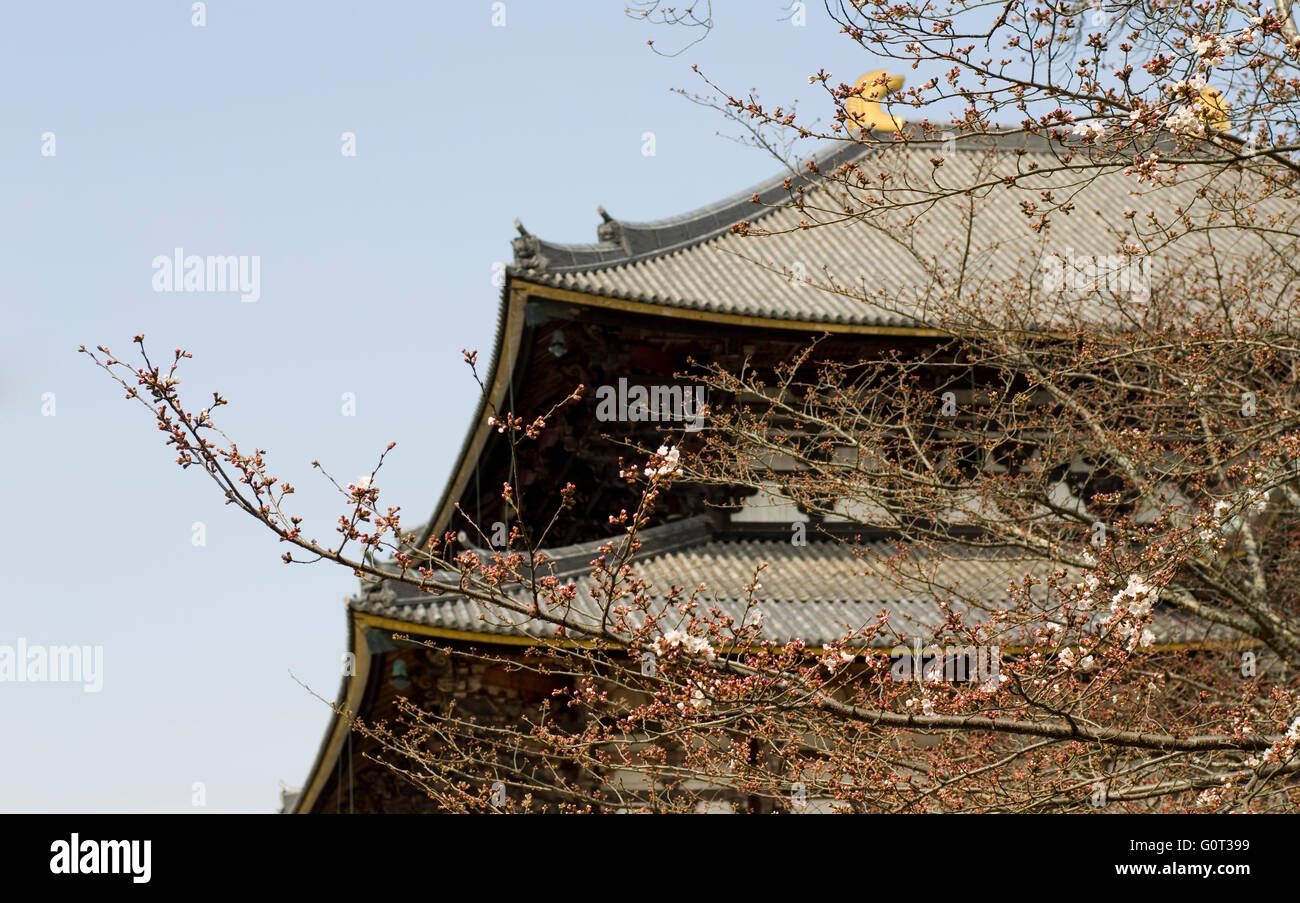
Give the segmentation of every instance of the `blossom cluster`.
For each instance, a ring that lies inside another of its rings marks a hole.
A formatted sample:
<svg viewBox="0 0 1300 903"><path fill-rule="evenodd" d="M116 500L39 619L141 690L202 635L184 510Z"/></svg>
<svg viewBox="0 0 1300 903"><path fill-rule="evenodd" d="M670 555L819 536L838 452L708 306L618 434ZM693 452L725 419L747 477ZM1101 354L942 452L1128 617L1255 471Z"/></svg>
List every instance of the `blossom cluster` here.
<svg viewBox="0 0 1300 903"><path fill-rule="evenodd" d="M1096 120L1088 120L1090 121L1080 122L1075 124L1072 130L1074 136L1082 137L1086 141L1094 141L1105 136L1107 132L1107 128L1105 124Z"/></svg>
<svg viewBox="0 0 1300 903"><path fill-rule="evenodd" d="M1211 515L1213 527L1204 527L1198 532L1202 540L1208 542L1217 541L1221 536L1226 537L1237 533L1243 526L1243 517L1258 516L1267 510L1269 502L1268 493L1260 491L1248 491L1236 502L1226 499L1221 499L1215 502ZM1240 508L1240 515L1228 516L1234 508Z"/></svg>
<svg viewBox="0 0 1300 903"><path fill-rule="evenodd" d="M678 448L661 445L644 470L645 476L651 478L673 476L680 473L680 452Z"/></svg>
<svg viewBox="0 0 1300 903"><path fill-rule="evenodd" d="M703 638L694 636L682 631L675 630L666 632L661 636L656 638L652 645L656 656L662 657L679 651L691 656L701 657L709 661L716 659L716 653L708 641Z"/></svg>
<svg viewBox="0 0 1300 903"><path fill-rule="evenodd" d="M1148 583L1139 575L1131 575L1125 587L1113 596L1110 607L1111 614L1102 620L1103 625L1116 624L1128 618L1136 622L1128 628L1128 648L1131 652L1136 646L1147 647L1154 643L1155 637L1152 631L1142 626L1140 622L1150 613L1159 596L1159 589Z"/></svg>

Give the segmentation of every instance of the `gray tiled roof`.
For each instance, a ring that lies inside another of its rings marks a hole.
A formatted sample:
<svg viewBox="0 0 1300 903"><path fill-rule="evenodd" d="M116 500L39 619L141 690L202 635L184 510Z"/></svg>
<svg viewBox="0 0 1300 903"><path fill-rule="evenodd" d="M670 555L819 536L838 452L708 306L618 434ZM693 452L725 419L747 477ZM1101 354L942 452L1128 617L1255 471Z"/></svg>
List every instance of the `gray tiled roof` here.
<svg viewBox="0 0 1300 903"><path fill-rule="evenodd" d="M764 637L781 642L798 639L815 648L840 638L846 630L863 628L875 622L881 611L888 611L892 632L928 639L945 618L939 599L965 615L968 623L982 623L994 609L1008 607L1010 585L1029 573L1043 579L1054 570L1054 565L963 546L944 549L922 560L928 581L901 583L883 561L899 552L898 544L880 539L855 545L820 539L798 547L785 540L734 539L713 535L707 518L699 516L642 531L643 546L631 564L636 575L650 583L651 611L663 611L672 586L707 586L698 598L739 620L744 616L746 600L743 588L754 579L760 562L768 563L758 576L757 609L763 613ZM431 595L403 586L366 592L350 602L355 610L446 630L514 636L546 637L553 634L551 625L489 608L457 594ZM592 594L591 564L600 542L553 550L551 573L578 584L577 613L598 621L601 611ZM1161 643L1188 642L1205 639L1172 613L1161 612L1154 628ZM1007 634L995 640L1009 646L1025 639ZM882 638L874 645L893 646Z"/></svg>
<svg viewBox="0 0 1300 903"><path fill-rule="evenodd" d="M1195 200L1196 185L1185 183L1153 188L1122 172L1122 163L1100 173L1037 175L1058 165L1061 146L1012 134L956 143L956 151L942 151L935 142L903 142L866 149L850 144L817 157L823 173L849 161L868 161L870 172L889 171L897 202L940 187L954 189L953 196L924 207L921 217L894 210L826 228L799 229L801 216L822 221L842 215L845 203L862 203L839 195L840 185L813 183L804 214L783 206L789 195L783 175L692 213L648 224L604 218L595 244L569 245L545 241L519 227L512 277L604 296L778 320L905 326L924 325L927 311L906 299L910 288L924 282L925 262L950 266L967 234L963 217L974 216L975 256L965 272L970 281L1027 276L1045 251L1082 257L1114 254L1132 222L1145 223L1148 213L1167 225ZM656 587L660 603L671 584L705 583L705 597L737 616L743 606L742 589L760 561L768 561L759 595L768 636L820 645L851 629L871 624L883 609L899 633L937 625L943 617L932 586L900 586L878 562L896 550L884 540L855 548L822 540L798 548L780 540L738 540L713 535L701 518L646 531L636 570ZM1053 569L1048 563L1015 561L961 547L941 551L929 562L941 599L959 593L954 610L992 609L1006 602L1010 580L1032 572L1041 578ZM549 629L540 623L507 623L461 596L404 595L371 588L352 602L355 609L449 630L541 636ZM903 309L888 311L792 281L788 273L798 263L815 279L828 275L844 286L883 287ZM597 610L585 575L598 543L554 550L555 573L578 582L580 603L593 617ZM1073 202L1072 214L1056 213L1048 230L1035 232L1021 205L1049 189ZM1200 641L1194 627L1165 611L1155 629L1163 642ZM1223 253L1254 251L1256 236L1246 230L1220 230L1215 245ZM774 234L757 237L734 235L730 226L744 219ZM994 183L973 200L958 190L991 177ZM1017 188L1006 188L996 178L1017 172Z"/></svg>
<svg viewBox="0 0 1300 903"><path fill-rule="evenodd" d="M925 279L925 264L953 265L961 258L972 201L961 189L1019 172L1015 187L994 183L975 198L973 255L966 271L967 281L1027 276L1045 252L1078 257L1115 254L1134 223L1123 212L1136 209L1138 224L1151 212L1168 225L1196 201L1196 186L1186 181L1154 188L1123 172L1123 162L1105 170L1041 175L1060 165L1061 147L1041 139L1009 135L956 143L954 152L943 152L937 142L902 143L866 149L850 144L816 157L823 173L848 160L867 161L867 172L890 171L893 202L906 203L942 187L955 193L933 204L873 211L867 218L822 228L799 229L801 219L825 222L843 217L845 203L866 210L861 200L844 195L842 185L812 182L803 214L787 206L786 174L690 214L648 224L607 220L598 227L599 243L567 246L524 233L515 242L513 274L534 282L611 297L694 309L769 318L883 326L918 326L928 320L923 300L905 300ZM887 310L804 284L794 277L799 268L816 283L831 278L840 286L882 288L896 304ZM1049 190L1074 204L1073 213L1055 213L1047 230L1035 233L1022 205L1029 201L1045 208L1040 192ZM1256 247L1257 236L1241 231L1215 234L1219 251ZM775 234L756 236L733 235L730 226L743 219ZM1154 250L1150 262L1156 272L1162 267L1162 253ZM942 167L930 162L942 153Z"/></svg>

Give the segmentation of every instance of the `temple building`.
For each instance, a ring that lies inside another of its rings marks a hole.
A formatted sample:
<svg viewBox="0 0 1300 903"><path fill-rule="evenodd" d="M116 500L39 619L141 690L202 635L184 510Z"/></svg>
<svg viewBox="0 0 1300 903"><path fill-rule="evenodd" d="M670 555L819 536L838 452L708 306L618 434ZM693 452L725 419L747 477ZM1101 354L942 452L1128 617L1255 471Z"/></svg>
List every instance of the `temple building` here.
<svg viewBox="0 0 1300 903"><path fill-rule="evenodd" d="M484 376L485 394L450 477L419 539L459 532L467 548L490 546L470 523L509 525L499 488L509 481L528 511L570 481L578 487L574 513L550 531L547 545L556 575L583 583L597 548L619 533L607 516L634 505L639 492L618 476L626 438L653 448L659 423L610 421L598 407L624 405L636 386L682 386L682 420L691 416L693 360L769 369L821 339L817 352L835 361L934 347L944 334L925 325L927 298L914 290L937 267L951 267L956 243L970 230L996 251L966 262L965 278L998 278L1042 253L1043 243L1021 205L1027 193L989 188L973 199L956 190L925 217L885 216L825 228L800 229L800 220L844 206L835 186L809 180L801 211L789 202L802 174L791 169L737 195L657 223L620 220L600 209L594 244L559 244L533 235L520 224L503 288L493 353ZM637 572L657 586L704 583L721 608L741 605L758 561L767 561L760 593L765 629L773 639L799 638L815 649L888 610L901 626L936 627L942 615L926 594L909 588L869 566L872 543L884 553L892 531L854 526L857 552L834 538L845 533L833 517L811 517L787 498L683 482L662 497L636 558ZM399 696L436 709L454 700L460 711L509 720L537 705L562 680L452 656L392 637L396 634L468 650L521 651L549 636L545 625L504 617L453 593L430 595L385 582L367 584L346 604L347 642L356 664L342 679L337 705L367 721L391 719ZM371 758L376 750L351 731L346 717L333 716L301 791L285 795L285 811L298 813L423 812L434 808L423 792ZM994 166L1052 170L1060 150L1016 136L957 143L936 170L934 143L871 147L847 143L815 158L822 172L876 154L898 174L893 184L975 184ZM1074 255L1112 254L1134 184L1116 168L1079 190L1073 214L1053 221L1051 245ZM527 460L513 460L507 441L488 420L489 410L513 410L526 421L549 409L581 384L588 388L581 401L567 406ZM967 597L994 605L1006 597L1008 572L1000 561L968 553L935 564ZM807 284L810 278L880 292L894 304L872 304ZM1166 614L1159 642L1175 645L1199 640ZM792 524L807 523L807 547L791 544ZM744 221L770 234L746 237L732 227ZM1157 201L1172 212L1179 194L1171 190Z"/></svg>

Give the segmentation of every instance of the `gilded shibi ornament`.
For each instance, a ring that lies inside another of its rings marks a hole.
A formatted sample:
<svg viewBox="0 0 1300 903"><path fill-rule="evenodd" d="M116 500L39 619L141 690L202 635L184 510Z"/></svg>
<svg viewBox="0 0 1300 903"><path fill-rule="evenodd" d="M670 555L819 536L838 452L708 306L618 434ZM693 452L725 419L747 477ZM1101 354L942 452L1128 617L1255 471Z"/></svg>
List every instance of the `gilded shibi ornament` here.
<svg viewBox="0 0 1300 903"><path fill-rule="evenodd" d="M905 81L902 75L891 76L886 70L876 70L861 77L854 83L854 89L861 92L845 99L846 124L855 131L865 129L869 131L876 130L895 131L903 127L904 122L902 118L888 114L881 108L880 101L887 95L900 89Z"/></svg>

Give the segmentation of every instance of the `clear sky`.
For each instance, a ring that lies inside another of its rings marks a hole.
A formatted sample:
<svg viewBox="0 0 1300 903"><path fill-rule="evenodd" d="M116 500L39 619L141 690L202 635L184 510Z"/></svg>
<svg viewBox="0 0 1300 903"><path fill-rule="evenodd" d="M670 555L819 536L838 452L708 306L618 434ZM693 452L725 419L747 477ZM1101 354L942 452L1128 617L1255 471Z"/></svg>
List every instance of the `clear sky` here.
<svg viewBox="0 0 1300 903"><path fill-rule="evenodd" d="M154 353L190 349L182 387L196 407L215 388L232 400L219 421L240 444L268 449L273 470L295 484L309 535L328 537L341 502L308 465L315 457L345 482L364 474L389 440L398 443L379 482L388 504L401 504L412 527L431 512L473 413L476 389L459 357L462 346L489 356L499 298L491 267L509 258L514 217L548 240L594 241L598 203L618 217L642 221L682 213L775 174L773 160L721 136L723 118L670 92L700 87L692 62L733 93L758 88L765 103L826 103L806 79L823 66L844 82L877 67L810 1L804 28L791 24L785 0L713 3L717 27L704 42L669 60L644 45L679 46L683 38L626 18L623 1L319 2L211 0L201 27L194 27L190 0L136 0L126 4L46 1L0 6L0 75L6 88L0 125L0 255L3 351L0 366L0 469L7 486L2 531L8 571L0 607L0 644L103 646L103 690L91 694L75 683L0 682L0 811L266 812L278 808L279 781L298 788L316 754L330 711L293 679L332 700L346 643L344 598L357 587L350 573L329 565L285 567L273 535L230 507L201 472L179 470L148 415L75 349L105 343L125 357L133 334L144 332ZM236 293L155 293L153 259L179 249L194 254L259 257L260 299L243 304ZM356 156L343 155L342 133L354 133ZM344 416L343 393L355 393L356 416ZM654 132L655 155L643 155L643 133ZM206 806L194 806L194 783L202 782ZM505 27L493 25L494 7L505 7Z"/></svg>

